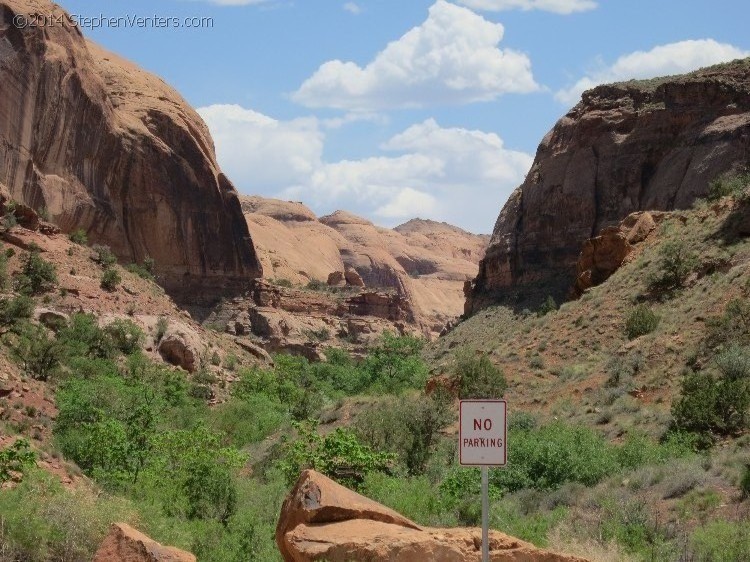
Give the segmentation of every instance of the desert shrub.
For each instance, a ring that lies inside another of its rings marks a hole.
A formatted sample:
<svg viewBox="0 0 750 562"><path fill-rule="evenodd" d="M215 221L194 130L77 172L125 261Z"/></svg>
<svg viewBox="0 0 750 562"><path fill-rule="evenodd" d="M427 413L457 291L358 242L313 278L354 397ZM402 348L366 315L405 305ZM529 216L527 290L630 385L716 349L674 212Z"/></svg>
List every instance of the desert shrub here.
<svg viewBox="0 0 750 562"><path fill-rule="evenodd" d="M724 378L731 380L737 380L750 379L750 348L733 345L728 348L717 355L714 360L720 372Z"/></svg>
<svg viewBox="0 0 750 562"><path fill-rule="evenodd" d="M18 487L2 491L0 495L0 558L10 561L21 560L28 562L47 562L53 560L72 562L90 562L112 523L117 520L134 523L135 515L133 507L126 501L110 497L106 494L95 495L85 490L71 491L64 489L57 478L40 471L32 471Z"/></svg>
<svg viewBox="0 0 750 562"><path fill-rule="evenodd" d="M517 410L508 415L508 430L534 430L537 426L537 417L530 413L521 410Z"/></svg>
<svg viewBox="0 0 750 562"><path fill-rule="evenodd" d="M628 315L625 322L625 331L628 339L632 340L640 336L648 334L652 332L657 328L659 322L659 318L646 304L640 304L633 309Z"/></svg>
<svg viewBox="0 0 750 562"><path fill-rule="evenodd" d="M455 372L460 379L459 396L463 399L480 398L489 399L502 397L507 387L507 382L501 369L493 364L486 355L479 355L463 352L456 355Z"/></svg>
<svg viewBox="0 0 750 562"><path fill-rule="evenodd" d="M695 432L708 437L714 434L727 435L736 433L747 428L750 420L750 379L747 375L747 358L735 349L730 349L716 358L722 376L716 377L707 372L690 373L683 379L681 393L672 406L672 413L675 427L682 430Z"/></svg>
<svg viewBox="0 0 750 562"><path fill-rule="evenodd" d="M549 295L544 302L543 302L538 310L537 315L540 317L544 316L552 312L555 312L559 308L556 302L553 297Z"/></svg>
<svg viewBox="0 0 750 562"><path fill-rule="evenodd" d="M689 275L695 270L699 263L698 259L695 254L684 240L670 240L662 245L659 249L657 259L657 271L649 277L649 285L651 290L660 291L672 291L681 287Z"/></svg>
<svg viewBox="0 0 750 562"><path fill-rule="evenodd" d="M88 245L88 238L86 232L82 229L79 228L70 233L69 237L70 241L76 244L81 245Z"/></svg>
<svg viewBox="0 0 750 562"><path fill-rule="evenodd" d="M162 316L158 320L156 326L155 339L156 343L159 343L166 333L169 326L169 322L168 318Z"/></svg>
<svg viewBox="0 0 750 562"><path fill-rule="evenodd" d="M441 499L439 489L425 476L407 478L391 476L380 472L370 472L365 477L360 491L366 496L395 510L411 520L423 525L446 526L455 525L456 521L452 518Z"/></svg>
<svg viewBox="0 0 750 562"><path fill-rule="evenodd" d="M261 441L281 426L288 419L284 407L279 401L271 400L262 395L250 395L241 400L234 398L212 410L210 416L210 424L215 430L228 436L234 446L241 447Z"/></svg>
<svg viewBox="0 0 750 562"><path fill-rule="evenodd" d="M282 278L277 278L275 279L269 279L269 283L273 284L274 285L287 288L291 288L293 287L293 283L288 279Z"/></svg>
<svg viewBox="0 0 750 562"><path fill-rule="evenodd" d="M714 201L726 196L735 196L739 195L748 187L750 187L750 174L746 173L738 174L725 174L713 180L709 184L708 201Z"/></svg>
<svg viewBox="0 0 750 562"><path fill-rule="evenodd" d="M8 257L5 251L0 251L0 291L4 291L8 289L9 285L8 262Z"/></svg>
<svg viewBox="0 0 750 562"><path fill-rule="evenodd" d="M58 339L65 347L68 356L109 358L114 356L116 352L116 347L111 335L99 327L96 317L90 314L77 313L72 316L68 325L62 328L58 334Z"/></svg>
<svg viewBox="0 0 750 562"><path fill-rule="evenodd" d="M316 279L311 279L306 286L307 289L317 291L324 291L328 290L328 286L326 282Z"/></svg>
<svg viewBox="0 0 750 562"><path fill-rule="evenodd" d="M55 268L53 264L43 259L38 248L32 248L25 256L20 274L16 277L16 285L19 292L29 295L36 295L47 291L51 289L57 281L57 276Z"/></svg>
<svg viewBox="0 0 750 562"><path fill-rule="evenodd" d="M29 442L25 439L17 439L13 444L9 445L4 448L0 449L0 485L10 480L14 473L23 474L35 466L36 460L36 456L30 448Z"/></svg>
<svg viewBox="0 0 750 562"><path fill-rule="evenodd" d="M122 280L120 273L113 267L107 267L104 271L102 275L100 284L101 288L107 291L111 292L115 291Z"/></svg>
<svg viewBox="0 0 750 562"><path fill-rule="evenodd" d="M146 280L154 281L155 279L153 271L154 263L149 257L145 259L151 261L146 261L142 264L133 263L126 265L126 270Z"/></svg>
<svg viewBox="0 0 750 562"><path fill-rule="evenodd" d="M58 373L60 366L60 358L63 351L63 347L54 336L50 336L47 330L43 327L26 323L19 332L16 343L12 348L13 355L23 367L24 371L37 380L46 381Z"/></svg>
<svg viewBox="0 0 750 562"><path fill-rule="evenodd" d="M126 319L116 319L104 328L104 332L110 337L112 342L116 349L127 355L131 354L140 349L145 336L141 328L131 321Z"/></svg>
<svg viewBox="0 0 750 562"><path fill-rule="evenodd" d="M671 560L675 558L674 546L669 540L664 526L659 524L658 517L650 510L648 501L644 499L632 500L625 500L618 498L608 497L603 500L600 530L601 539L605 542L613 540L623 546L627 552L634 554L645 560Z"/></svg>
<svg viewBox="0 0 750 562"><path fill-rule="evenodd" d="M361 443L354 432L346 428L338 428L324 437L317 432L317 424L312 422L293 424L298 433L297 439L286 443L280 465L287 481L290 485L297 479L301 471L307 468L312 468L352 488L358 488L369 472L388 472L394 460L395 455L374 450L370 447Z"/></svg>
<svg viewBox="0 0 750 562"><path fill-rule="evenodd" d="M387 451L396 455L406 468L409 474L416 475L424 473L439 438L440 432L454 420L449 396L440 395L428 396L421 395L416 397L402 397L385 399L358 416L355 427L357 434L363 442L377 450Z"/></svg>
<svg viewBox="0 0 750 562"><path fill-rule="evenodd" d="M32 317L34 309L34 300L25 295L20 295L15 297L0 300L0 325L13 328L12 327L16 326L22 321Z"/></svg>
<svg viewBox="0 0 750 562"><path fill-rule="evenodd" d="M746 464L743 469L742 474L740 478L740 487L741 495L743 500L750 498L750 464Z"/></svg>
<svg viewBox="0 0 750 562"><path fill-rule="evenodd" d="M722 315L712 318L707 321L707 344L711 349L724 344L732 344L745 345L750 344L750 303L745 299L736 298L729 301L726 306Z"/></svg>
<svg viewBox="0 0 750 562"><path fill-rule="evenodd" d="M117 259L108 246L96 245L92 248L95 253L95 261L100 265L105 268L112 266L117 263Z"/></svg>
<svg viewBox="0 0 750 562"><path fill-rule="evenodd" d="M690 538L690 546L693 552L692 560L699 562L732 562L750 560L750 521L733 521L716 520L694 530Z"/></svg>

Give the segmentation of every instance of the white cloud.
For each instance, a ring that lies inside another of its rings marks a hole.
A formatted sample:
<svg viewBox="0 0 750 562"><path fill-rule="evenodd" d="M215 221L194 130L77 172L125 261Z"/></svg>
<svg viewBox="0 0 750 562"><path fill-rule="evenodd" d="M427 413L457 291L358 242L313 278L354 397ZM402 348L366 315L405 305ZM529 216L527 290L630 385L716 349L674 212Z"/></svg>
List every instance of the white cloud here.
<svg viewBox="0 0 750 562"><path fill-rule="evenodd" d="M712 39L689 40L657 46L648 51L637 51L620 57L609 67L600 64L598 69L584 76L569 88L559 90L555 95L555 99L561 103L571 105L577 103L583 91L603 83L634 79L641 79L683 73L714 64L750 56L750 53L732 45L718 42Z"/></svg>
<svg viewBox="0 0 750 562"><path fill-rule="evenodd" d="M287 121L279 121L238 105L213 105L197 109L210 128L222 166L230 175L240 181L246 191L259 191L263 189L280 189L295 183L303 182L322 165L322 156L324 136L319 129L319 122L313 118L304 118Z"/></svg>
<svg viewBox="0 0 750 562"><path fill-rule="evenodd" d="M274 0L190 0L193 1L201 1L217 5L224 6L234 6L255 5L268 3Z"/></svg>
<svg viewBox="0 0 750 562"><path fill-rule="evenodd" d="M525 11L534 10L548 11L560 14L570 14L576 12L581 12L591 10L597 8L597 2L593 0L459 0L459 3L476 10L499 11L518 9Z"/></svg>
<svg viewBox="0 0 750 562"><path fill-rule="evenodd" d="M343 9L351 13L356 15L361 13L363 8L354 2L347 2L343 5Z"/></svg>
<svg viewBox="0 0 750 562"><path fill-rule="evenodd" d="M241 192L303 201L321 215L341 208L362 215L380 224L392 226L416 216L447 221L477 232L490 232L501 206L512 190L521 183L532 162L532 155L506 149L499 135L475 130L441 127L433 118L414 125L386 141L374 155L368 158L327 162L322 157L324 146L324 122L311 118L280 121L236 105L213 105L199 109L214 135L220 165Z"/></svg>
<svg viewBox="0 0 750 562"><path fill-rule="evenodd" d="M325 63L292 94L292 100L309 107L326 107L356 111L374 111L384 109L466 103L492 100L505 93L527 93L540 89L533 78L530 59L523 52L497 48L505 33L501 24L491 22L470 10L442 0L438 0L430 9L427 20L388 45L367 66L361 67L355 63L332 60Z"/></svg>

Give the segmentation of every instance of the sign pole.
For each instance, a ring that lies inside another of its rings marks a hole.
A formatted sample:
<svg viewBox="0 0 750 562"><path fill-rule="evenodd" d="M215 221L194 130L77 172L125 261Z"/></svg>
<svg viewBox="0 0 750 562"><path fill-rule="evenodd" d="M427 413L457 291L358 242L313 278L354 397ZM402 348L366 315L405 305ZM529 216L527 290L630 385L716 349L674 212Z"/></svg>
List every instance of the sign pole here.
<svg viewBox="0 0 750 562"><path fill-rule="evenodd" d="M490 562L489 553L489 539L488 535L489 525L489 493L488 472L489 470L487 466L482 466L481 469L482 503L482 562Z"/></svg>

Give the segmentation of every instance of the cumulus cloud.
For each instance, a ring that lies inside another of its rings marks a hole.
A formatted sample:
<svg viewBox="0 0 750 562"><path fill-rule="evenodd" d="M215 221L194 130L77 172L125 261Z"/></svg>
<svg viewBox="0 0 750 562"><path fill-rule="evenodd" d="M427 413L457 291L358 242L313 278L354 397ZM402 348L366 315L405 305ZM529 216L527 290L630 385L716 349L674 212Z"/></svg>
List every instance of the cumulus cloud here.
<svg viewBox="0 0 750 562"><path fill-rule="evenodd" d="M600 64L598 69L584 76L569 88L559 90L555 95L555 99L563 104L572 105L577 102L584 91L600 84L631 79L641 79L683 73L714 64L750 56L750 52L741 49L730 44L720 43L712 39L688 40L657 46L648 51L637 51L620 57L610 66Z"/></svg>
<svg viewBox="0 0 750 562"><path fill-rule="evenodd" d="M427 20L388 45L369 63L362 67L353 62L334 60L326 62L292 94L292 100L309 107L325 107L356 111L375 111L384 109L418 107L446 104L459 104L492 100L505 93L527 93L540 89L533 77L529 58L523 53L509 49L497 48L504 35L503 25L489 21L468 9L440 0L430 7Z"/></svg>
<svg viewBox="0 0 750 562"><path fill-rule="evenodd" d="M210 128L221 164L231 177L241 181L245 191L268 189L281 189L291 184L303 182L322 165L322 157L324 137L316 118L304 118L287 121L279 121L241 106L217 104L197 109Z"/></svg>
<svg viewBox="0 0 750 562"><path fill-rule="evenodd" d="M214 135L219 163L241 192L303 201L320 214L345 209L366 217L379 224L392 226L416 216L450 222L476 232L490 232L501 206L513 189L521 183L532 162L531 154L506 149L502 140L497 134L459 128L443 128L433 118L413 125L382 144L372 157L328 162L323 157L326 123L313 118L280 121L236 105L214 105L198 109Z"/></svg>
<svg viewBox="0 0 750 562"><path fill-rule="evenodd" d="M346 3L342 5L344 10L356 15L361 13L363 8L354 2L346 2Z"/></svg>
<svg viewBox="0 0 750 562"><path fill-rule="evenodd" d="M459 3L476 10L495 11L500 11L517 9L525 11L536 10L547 11L560 14L570 14L576 12L581 12L591 10L597 8L597 2L593 0L459 0Z"/></svg>

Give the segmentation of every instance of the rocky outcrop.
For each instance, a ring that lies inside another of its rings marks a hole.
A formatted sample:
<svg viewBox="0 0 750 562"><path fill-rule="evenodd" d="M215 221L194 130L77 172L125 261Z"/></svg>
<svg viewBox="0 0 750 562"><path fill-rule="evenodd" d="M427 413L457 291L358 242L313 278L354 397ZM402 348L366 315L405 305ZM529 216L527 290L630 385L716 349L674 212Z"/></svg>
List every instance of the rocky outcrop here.
<svg viewBox="0 0 750 562"><path fill-rule="evenodd" d="M180 367L190 373L193 373L201 367L201 355L205 346L202 342L199 334L191 328L181 323L171 322L166 331L158 343L158 352L165 361L173 365Z"/></svg>
<svg viewBox="0 0 750 562"><path fill-rule="evenodd" d="M519 292L529 293L536 289L562 295L573 283L577 259L583 243L635 211L684 209L706 193L711 179L750 162L750 58L675 77L600 86L584 93L582 100L543 138L525 182L513 193L499 215L487 253L482 262L466 303L467 315Z"/></svg>
<svg viewBox="0 0 750 562"><path fill-rule="evenodd" d="M190 553L173 547L163 546L125 523L117 523L112 525L109 533L97 551L93 562L196 562L196 557Z"/></svg>
<svg viewBox="0 0 750 562"><path fill-rule="evenodd" d="M211 288L205 298L240 288L246 280L262 274L235 189L216 164L213 142L203 121L174 90L155 76L87 41L63 9L47 0L0 0L0 182L6 186L12 199L35 211L44 208L52 221L66 231L85 229L90 241L110 246L122 262L141 262L147 256L154 258L159 279L177 298L195 300L204 294L198 289ZM38 13L54 19L56 25L30 25L22 29L13 24L13 17L25 17Z"/></svg>
<svg viewBox="0 0 750 562"><path fill-rule="evenodd" d="M576 280L572 291L574 297L578 297L588 288L601 284L620 268L633 251L635 245L643 241L656 228L657 222L661 220L663 213L638 212L629 216L617 226L604 228L599 235L586 241L577 262L576 271Z"/></svg>
<svg viewBox="0 0 750 562"><path fill-rule="evenodd" d="M434 562L479 562L481 558L481 529L443 529L422 527L393 511L338 484L315 471L308 470L303 472L283 504L276 530L276 541L285 562L307 562L321 560L332 562L352 562L361 561L398 562L429 561ZM541 550L528 543L496 531L490 531L490 557L493 562L507 561L526 562L586 562L582 559Z"/></svg>
<svg viewBox="0 0 750 562"><path fill-rule="evenodd" d="M376 291L393 289L408 302L415 322L436 336L445 324L462 313L464 300L462 289L464 282L474 277L489 237L471 234L445 223L415 219L393 229L381 228L360 217L341 211L318 219L313 212L300 203L255 197L241 197L244 212L267 278L305 286L312 280L326 282L330 286L368 287Z"/></svg>
<svg viewBox="0 0 750 562"><path fill-rule="evenodd" d="M316 361L325 359L323 346L333 345L347 347L354 351L362 350L385 332L417 335L421 332L415 324L409 304L404 298L393 292L377 291L348 287L326 290L315 290L277 286L262 280L256 280L247 296L225 301L206 321L240 338L252 338L268 352L286 352Z"/></svg>

